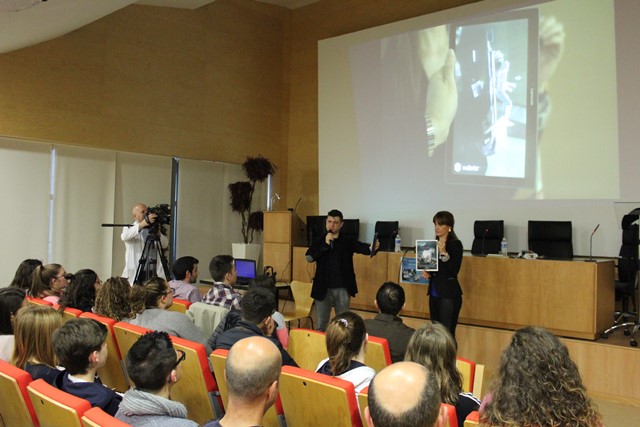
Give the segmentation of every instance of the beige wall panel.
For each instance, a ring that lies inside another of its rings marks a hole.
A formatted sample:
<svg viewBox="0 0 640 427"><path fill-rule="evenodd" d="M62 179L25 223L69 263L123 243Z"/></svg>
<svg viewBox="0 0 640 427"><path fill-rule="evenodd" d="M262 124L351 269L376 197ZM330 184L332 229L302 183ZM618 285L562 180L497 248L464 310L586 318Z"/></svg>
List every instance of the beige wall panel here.
<svg viewBox="0 0 640 427"><path fill-rule="evenodd" d="M0 56L0 135L133 152L241 163L247 155L263 154L277 164L286 176L286 166L279 157L287 149L283 131L288 93L285 89L285 58L284 39L289 43L291 10L248 0L216 1L196 10L132 5L57 39Z"/></svg>

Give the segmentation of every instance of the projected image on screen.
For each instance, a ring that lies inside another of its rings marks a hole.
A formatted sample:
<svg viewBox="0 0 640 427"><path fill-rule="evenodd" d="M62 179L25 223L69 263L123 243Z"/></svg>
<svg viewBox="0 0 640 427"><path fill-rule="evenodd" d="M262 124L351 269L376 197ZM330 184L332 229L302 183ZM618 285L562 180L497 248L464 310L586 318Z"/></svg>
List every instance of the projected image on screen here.
<svg viewBox="0 0 640 427"><path fill-rule="evenodd" d="M527 10L487 18L481 21L451 24L451 43L455 50L457 60L455 74L458 97L458 106L447 146L447 182L472 183L488 183L496 185L531 186L535 181L535 153L537 141L537 33L538 23L536 10Z"/></svg>

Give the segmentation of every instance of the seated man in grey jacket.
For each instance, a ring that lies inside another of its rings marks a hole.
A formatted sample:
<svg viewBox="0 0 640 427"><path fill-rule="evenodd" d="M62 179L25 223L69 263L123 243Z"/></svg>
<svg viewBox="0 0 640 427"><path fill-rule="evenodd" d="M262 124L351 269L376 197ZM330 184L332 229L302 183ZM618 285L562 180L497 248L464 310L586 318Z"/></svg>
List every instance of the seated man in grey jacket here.
<svg viewBox="0 0 640 427"><path fill-rule="evenodd" d="M117 418L133 426L161 426L194 427L199 426L195 422L187 419L187 409L183 404L169 399L171 389L180 380L182 373L180 364L185 358L185 354L179 350L175 350L166 332L153 331L142 336L131 348L126 357L126 368L129 376L136 386L126 392L116 414Z"/></svg>

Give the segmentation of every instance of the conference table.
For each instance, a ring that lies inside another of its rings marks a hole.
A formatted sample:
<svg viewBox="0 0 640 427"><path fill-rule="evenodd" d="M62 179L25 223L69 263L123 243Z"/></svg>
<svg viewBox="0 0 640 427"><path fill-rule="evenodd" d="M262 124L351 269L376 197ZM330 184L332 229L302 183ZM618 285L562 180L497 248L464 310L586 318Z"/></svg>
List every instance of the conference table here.
<svg viewBox="0 0 640 427"><path fill-rule="evenodd" d="M501 256L490 256L482 257L465 254L459 278L463 291L463 305L458 322L465 324L514 330L529 325L541 326L561 336L594 340L612 324L615 305L615 265L612 259L601 259L591 262L577 259L573 260L520 259ZM360 310L376 311L374 301L377 290L384 281L399 282L406 291L406 305L401 315L429 319L427 286L423 284L400 281L400 270L403 257L416 257L414 252L405 253L380 252L375 256L354 255L354 262L359 292L351 302L351 307ZM304 257L307 247L293 247L293 280L311 282L315 271L315 263L307 263Z"/></svg>

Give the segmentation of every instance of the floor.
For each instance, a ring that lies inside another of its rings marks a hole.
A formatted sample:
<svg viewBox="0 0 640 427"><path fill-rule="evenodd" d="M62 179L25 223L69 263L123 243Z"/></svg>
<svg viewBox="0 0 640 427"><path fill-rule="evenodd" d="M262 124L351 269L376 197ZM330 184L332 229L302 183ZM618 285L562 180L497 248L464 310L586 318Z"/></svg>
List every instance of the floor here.
<svg viewBox="0 0 640 427"><path fill-rule="evenodd" d="M640 426L640 408L615 403L598 399L594 399L603 418L603 425L606 427L636 427Z"/></svg>

